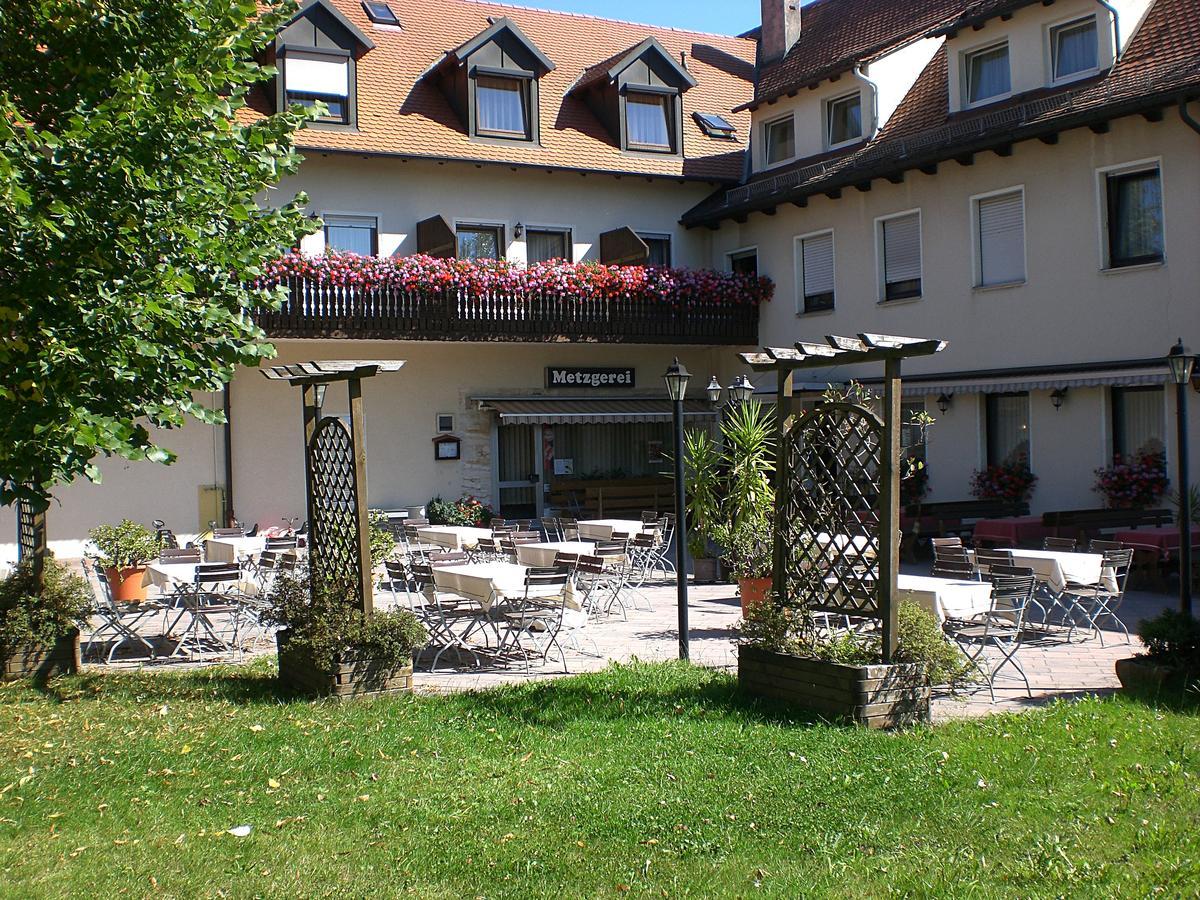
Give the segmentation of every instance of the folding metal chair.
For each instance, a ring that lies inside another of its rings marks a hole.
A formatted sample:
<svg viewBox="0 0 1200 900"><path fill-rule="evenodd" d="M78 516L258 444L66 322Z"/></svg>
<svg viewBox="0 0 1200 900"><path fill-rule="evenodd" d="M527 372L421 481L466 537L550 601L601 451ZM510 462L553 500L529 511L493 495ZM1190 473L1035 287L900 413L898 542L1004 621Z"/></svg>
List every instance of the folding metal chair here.
<svg viewBox="0 0 1200 900"><path fill-rule="evenodd" d="M429 635L429 646L439 646L431 663L431 671L435 671L443 653L452 648L470 655L476 667L480 666L480 659L476 649L469 644L467 639L477 630L494 627L489 617L468 599L457 594L441 591L436 587L432 566L419 562L409 568L411 578L423 601L412 609L426 628ZM464 623L467 627L456 630L455 626Z"/></svg>
<svg viewBox="0 0 1200 900"><path fill-rule="evenodd" d="M1050 551L1075 552L1078 544L1077 540L1073 538L1065 538L1048 536L1043 539L1043 550Z"/></svg>
<svg viewBox="0 0 1200 900"><path fill-rule="evenodd" d="M974 551L974 563L982 578L986 578L990 572L991 566L995 565L1006 566L1013 566L1013 555L1011 551L986 549L981 548Z"/></svg>
<svg viewBox="0 0 1200 900"><path fill-rule="evenodd" d="M978 580L978 572L970 562L966 561L935 559L931 572L932 577L960 580Z"/></svg>
<svg viewBox="0 0 1200 900"><path fill-rule="evenodd" d="M1091 585L1068 584L1064 596L1070 603L1072 623L1068 638L1074 633L1076 626L1076 616L1082 617L1088 628L1099 637L1101 646L1105 646L1103 631L1099 626L1102 621L1107 620L1116 626L1125 636L1125 644L1132 642L1127 628L1117 614L1123 602L1129 570L1132 565L1133 549L1104 550L1099 583Z"/></svg>
<svg viewBox="0 0 1200 900"><path fill-rule="evenodd" d="M1109 540L1093 539L1089 541L1088 550L1089 553L1097 554L1112 550L1119 550L1124 549L1124 545L1120 542Z"/></svg>
<svg viewBox="0 0 1200 900"><path fill-rule="evenodd" d="M105 663L111 663L118 649L126 643L140 644L148 650L150 659L157 658L157 649L151 641L139 633L137 629L141 622L163 610L163 605L148 601L133 603L119 603L114 600L108 580L94 565L91 561L85 558L83 564L85 575L92 588L95 604L92 611L93 615L101 619L101 624L90 633L82 649L82 655L89 655L95 645L101 638L114 639L105 657Z"/></svg>
<svg viewBox="0 0 1200 900"><path fill-rule="evenodd" d="M991 700L995 702L994 685L998 674L1006 666L1014 667L1025 685L1028 696L1033 697L1029 680L1017 656L1025 631L1025 616L1035 588L1033 576L1000 576L993 578L992 601L990 610L967 621L947 620L945 630L972 664L986 680ZM991 648L999 654L999 660L993 663L985 654Z"/></svg>
<svg viewBox="0 0 1200 900"><path fill-rule="evenodd" d="M565 652L558 639L565 619L567 587L570 581L569 573L559 570L531 569L525 577L523 598L511 603L502 615L509 628L509 635L502 646L519 651L524 660L526 672L530 669L530 654L522 644L522 638L527 639L543 662L547 662L551 648L557 649L563 664L564 673L569 671Z"/></svg>
<svg viewBox="0 0 1200 900"><path fill-rule="evenodd" d="M188 615L188 623L171 655L175 656L186 650L191 655L204 652L223 652L240 649L238 641L242 615L242 602L238 585L242 569L236 564L214 563L198 565L193 583L189 589L180 594L182 608L167 633L172 633L184 615ZM213 617L220 615L228 616L230 625L230 639L226 640L219 632Z"/></svg>

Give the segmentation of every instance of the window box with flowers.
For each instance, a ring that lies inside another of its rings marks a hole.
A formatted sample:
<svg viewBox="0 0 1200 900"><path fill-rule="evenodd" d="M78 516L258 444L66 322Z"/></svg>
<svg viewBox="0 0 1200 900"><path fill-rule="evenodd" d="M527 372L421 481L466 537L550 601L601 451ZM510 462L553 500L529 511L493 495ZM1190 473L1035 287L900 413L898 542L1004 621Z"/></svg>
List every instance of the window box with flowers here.
<svg viewBox="0 0 1200 900"><path fill-rule="evenodd" d="M1167 473L1165 453L1156 449L1138 453L1128 458L1116 455L1111 466L1095 469L1096 480L1093 490L1105 498L1107 507L1141 509L1153 507L1165 494L1169 485Z"/></svg>
<svg viewBox="0 0 1200 900"><path fill-rule="evenodd" d="M1032 473L1025 461L1021 460L991 465L982 470L974 471L971 480L971 492L974 497L981 500L999 500L1018 503L1028 500L1036 487L1037 476Z"/></svg>

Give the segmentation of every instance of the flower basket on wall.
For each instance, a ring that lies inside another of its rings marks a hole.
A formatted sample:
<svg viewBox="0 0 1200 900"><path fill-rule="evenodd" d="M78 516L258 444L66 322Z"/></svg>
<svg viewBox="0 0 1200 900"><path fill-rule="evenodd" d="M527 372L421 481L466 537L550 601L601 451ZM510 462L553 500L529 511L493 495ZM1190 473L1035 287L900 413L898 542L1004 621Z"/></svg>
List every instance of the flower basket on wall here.
<svg viewBox="0 0 1200 900"><path fill-rule="evenodd" d="M1161 451L1149 451L1136 454L1128 458L1116 455L1111 466L1095 469L1096 480L1093 490L1103 496L1108 506L1114 508L1144 509L1153 507L1165 494L1169 486L1165 454Z"/></svg>
<svg viewBox="0 0 1200 900"><path fill-rule="evenodd" d="M1022 503L1028 500L1034 491L1038 478L1031 471L1024 459L992 465L974 472L971 479L971 494L979 500L998 500L1014 503Z"/></svg>

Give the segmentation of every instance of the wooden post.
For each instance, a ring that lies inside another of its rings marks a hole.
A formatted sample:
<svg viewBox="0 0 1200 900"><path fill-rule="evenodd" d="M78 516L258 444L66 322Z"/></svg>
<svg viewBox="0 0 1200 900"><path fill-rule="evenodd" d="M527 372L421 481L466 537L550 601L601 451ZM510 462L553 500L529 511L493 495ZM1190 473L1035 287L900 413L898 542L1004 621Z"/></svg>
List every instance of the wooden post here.
<svg viewBox="0 0 1200 900"><path fill-rule="evenodd" d="M368 508L364 421L362 397L362 383L360 378L352 378L348 380L348 391L354 464L354 479L356 503L355 516L358 541L361 576L359 587L359 601L362 612L366 615L373 613L373 579Z"/></svg>
<svg viewBox="0 0 1200 900"><path fill-rule="evenodd" d="M899 524L901 404L900 357L891 357L885 360L883 421L884 427L880 454L879 537L880 551L878 588L883 637L883 659L885 663L893 661L897 648L897 582L899 559Z"/></svg>
<svg viewBox="0 0 1200 900"><path fill-rule="evenodd" d="M784 506L787 483L790 475L785 457L787 436L792 423L793 373L779 368L777 376L776 412L778 430L776 444L774 545L772 574L776 605L786 601L786 581L785 562L788 549L784 545Z"/></svg>
<svg viewBox="0 0 1200 900"><path fill-rule="evenodd" d="M309 554L317 545L317 532L318 526L314 512L315 507L312 486L312 449L311 445L320 411L315 405L315 387L305 383L301 388L303 425L306 520L309 528L308 539Z"/></svg>

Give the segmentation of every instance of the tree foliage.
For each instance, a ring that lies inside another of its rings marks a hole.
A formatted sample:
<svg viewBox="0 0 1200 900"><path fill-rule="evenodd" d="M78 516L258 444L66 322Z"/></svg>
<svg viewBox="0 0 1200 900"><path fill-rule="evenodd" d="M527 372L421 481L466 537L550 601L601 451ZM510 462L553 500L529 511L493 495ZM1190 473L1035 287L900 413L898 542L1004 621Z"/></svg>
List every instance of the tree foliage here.
<svg viewBox="0 0 1200 900"><path fill-rule="evenodd" d="M303 196L263 209L257 200L300 163L293 136L309 113L296 109L259 119L243 112L250 89L273 73L256 62L256 53L268 45L287 12L247 0L0 0L0 312L0 503L24 497L44 508L54 485L84 475L98 481L96 458L105 455L170 462L173 454L155 444L149 427L178 428L189 416L212 425L222 418L196 395L221 389L239 365L252 365L275 352L250 317L253 308L278 301L275 291L248 287L264 265L315 227L302 213Z"/></svg>

